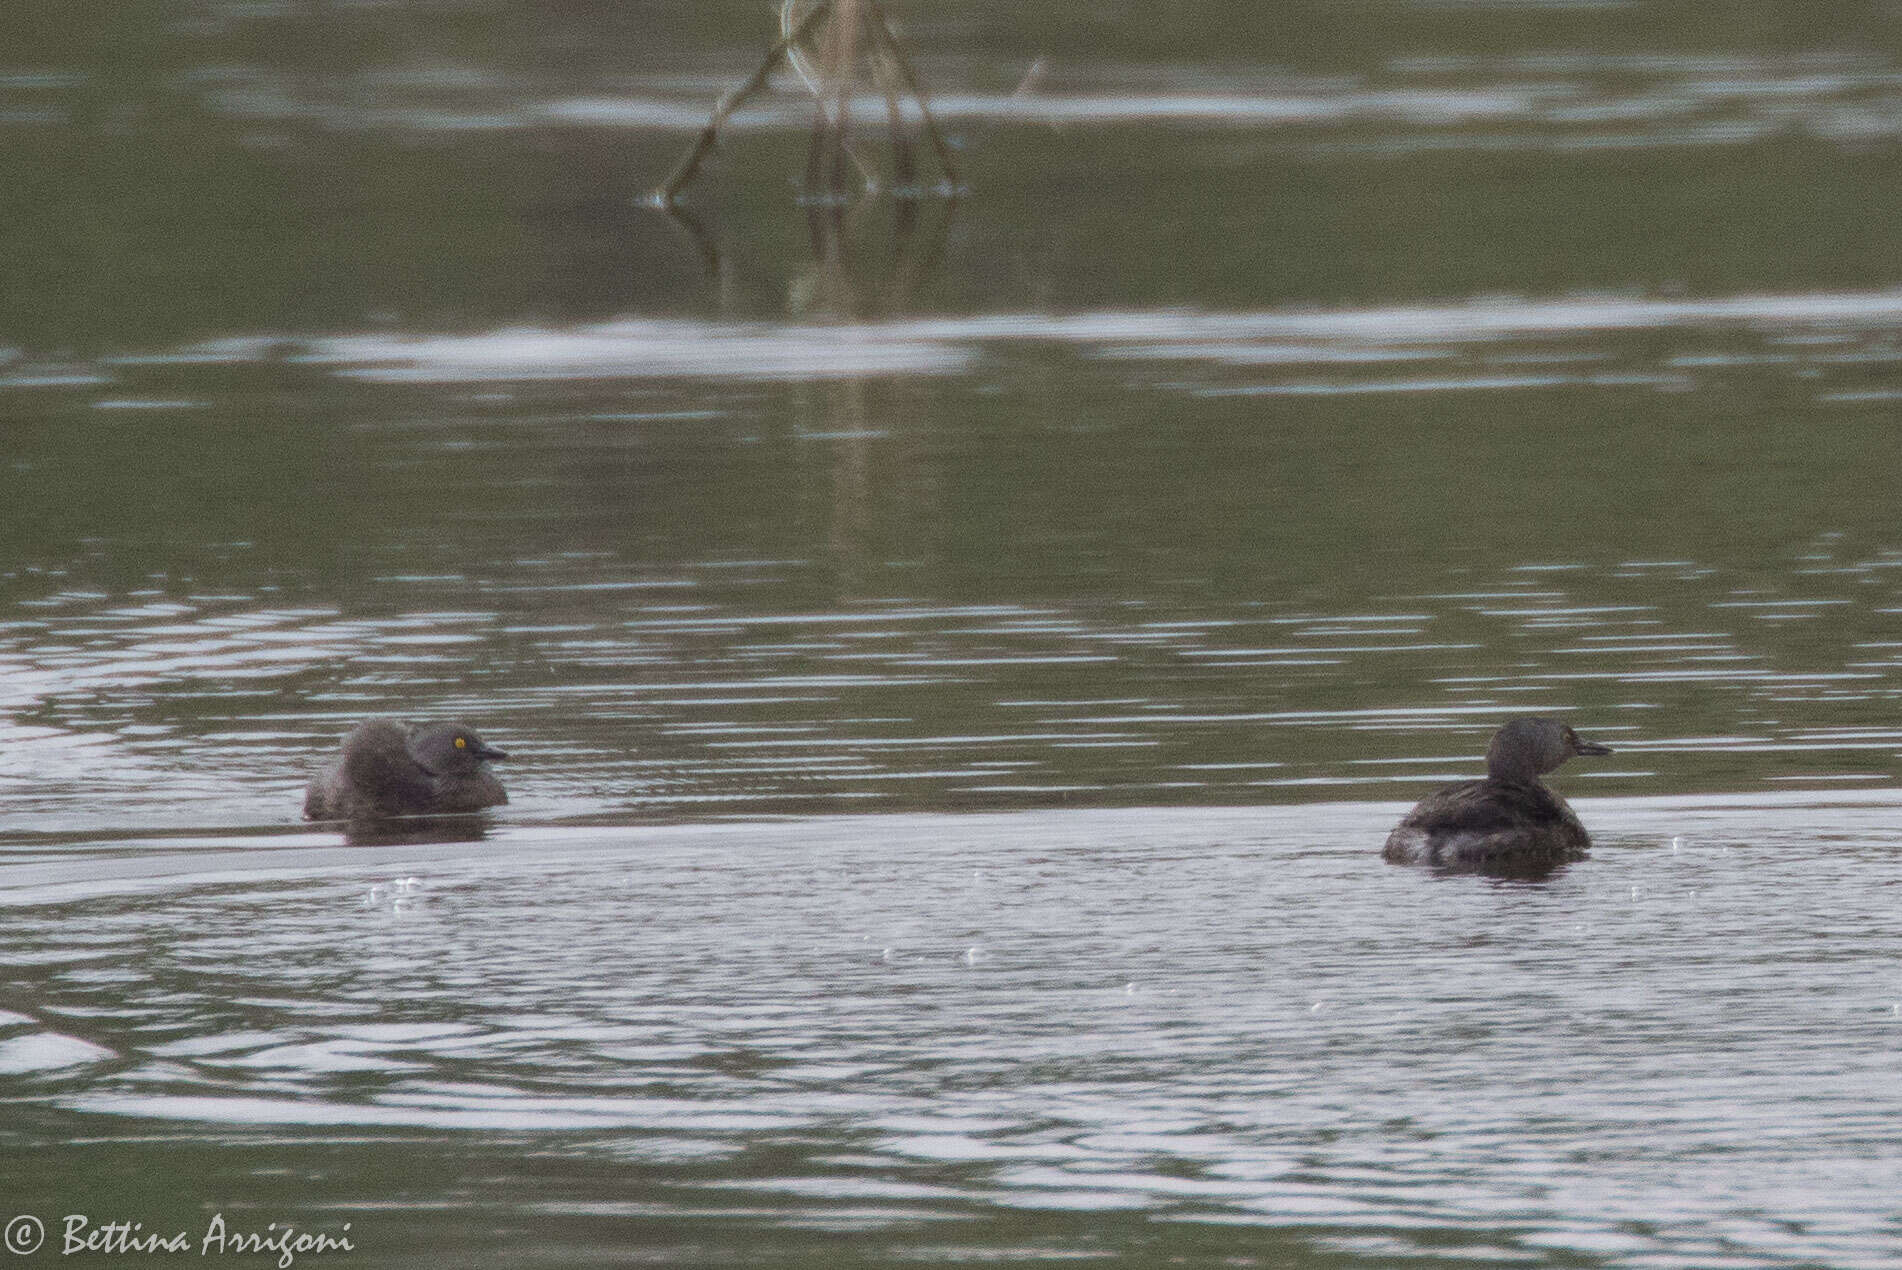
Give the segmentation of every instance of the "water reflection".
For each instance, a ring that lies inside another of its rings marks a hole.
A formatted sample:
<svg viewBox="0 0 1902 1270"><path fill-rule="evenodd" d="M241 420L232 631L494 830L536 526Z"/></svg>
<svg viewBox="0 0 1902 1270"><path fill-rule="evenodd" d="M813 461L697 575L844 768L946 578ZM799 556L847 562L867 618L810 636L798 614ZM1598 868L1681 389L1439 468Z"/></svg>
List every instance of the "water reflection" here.
<svg viewBox="0 0 1902 1270"><path fill-rule="evenodd" d="M811 265L793 277L787 288L786 310L794 320L868 322L906 312L921 289L941 265L959 201L951 197L872 196L850 201L806 200L802 209L811 253ZM670 204L663 212L699 257L710 289L725 302L737 286L729 272L738 267L716 231L693 210Z"/></svg>
<svg viewBox="0 0 1902 1270"><path fill-rule="evenodd" d="M379 846L412 845L482 841L487 837L491 826L491 818L483 813L440 816L411 816L375 819L357 819L341 822L345 842L354 846Z"/></svg>
<svg viewBox="0 0 1902 1270"><path fill-rule="evenodd" d="M1889 368L1897 295L1881 291L1675 299L1636 297L1241 312L1144 311L775 324L651 318L580 327L302 340L243 336L84 364L106 382L12 390L39 405L7 478L18 517L0 632L0 777L11 831L286 821L323 741L366 713L478 715L535 746L511 820L831 809L1290 799L1346 789L1399 798L1465 775L1483 730L1527 710L1565 711L1607 734L1623 760L1579 779L1623 793L1892 782L1895 548L1879 508L1854 492L1894 445L1878 409L1839 399ZM1474 380L1491 363L1578 365L1506 395ZM1762 430L1711 423L1704 400L1786 402ZM209 401L152 430L115 402ZM241 403L261 379L301 404L259 418ZM1819 418L1855 436L1854 452L1815 445ZM1447 368L1396 391L1390 361ZM282 494L305 486L329 491L321 516ZM178 500L153 504L144 474L167 472ZM1669 374L1683 393L1634 386ZM309 400L337 416L309 428ZM1495 541L1509 508L1511 552Z"/></svg>
<svg viewBox="0 0 1902 1270"><path fill-rule="evenodd" d="M1612 791L1742 789L1764 781L1889 784L1902 734L1887 715L1897 669L1880 558L1859 569L1837 548L1789 579L1809 593L1764 601L1731 569L1633 560L1590 569L1510 573L1475 591L1427 590L1374 613L1238 600L1155 608L1084 603L932 604L888 598L890 512L868 463L888 461L875 440L828 459L811 530L841 600L817 610L797 607L814 568L807 560L678 563L652 570L585 553L486 568L490 609L456 613L444 602L468 587L463 574L390 576L365 592L421 614L347 617L321 610L274 610L237 596L122 603L112 596L67 592L24 601L0 631L8 689L0 764L10 829L291 821L303 780L349 722L378 711L482 715L535 753L513 783L509 820L711 809L770 811L841 805L1020 805L1049 800L1252 801L1354 789L1396 798L1469 775L1486 734L1504 717L1529 711L1570 712L1617 747L1619 762L1575 777ZM1372 705L1357 684L1384 684Z"/></svg>
<svg viewBox="0 0 1902 1270"><path fill-rule="evenodd" d="M1824 49L1727 55L1598 49L1443 56L1396 53L1357 73L1306 73L1273 67L1117 63L1044 57L1032 91L947 89L945 85L988 80L1016 86L1039 52L1018 47L959 64L960 74L935 73L930 111L949 128L982 134L995 127L1095 128L1159 125L1268 131L1291 149L1327 155L1526 149L1593 150L1747 145L1786 135L1841 146L1865 145L1902 134L1902 70L1875 50ZM206 113L254 130L311 126L448 134L562 127L662 130L686 138L707 124L708 103L735 86L738 75L604 69L593 84L574 87L572 76L504 77L473 66L427 66L318 78L288 73L258 58L191 75L185 88ZM47 127L67 122L81 76L53 73L0 83L0 92L14 103L0 125ZM813 95L794 81L750 100L721 125L727 133L802 131L812 124ZM849 96L852 113L881 120L889 102L875 90ZM921 122L909 100L901 108L907 127ZM939 46L929 56L947 59L954 50Z"/></svg>
<svg viewBox="0 0 1902 1270"><path fill-rule="evenodd" d="M1394 806L841 818L802 823L514 833L478 847L328 849L257 841L226 852L154 842L47 865L0 867L0 902L33 920L5 923L0 964L24 1013L0 1019L42 1129L132 1152L184 1133L293 1160L333 1152L375 1172L387 1152L426 1174L445 1159L483 1158L485 1181L454 1200L457 1213L556 1223L597 1207L651 1249L753 1247L788 1228L852 1229L889 1255L964 1260L1040 1232L1068 1239L1063 1213L1142 1215L1165 1245L1209 1224L1255 1227L1384 1262L1493 1247L1525 1259L1601 1255L1608 1243L1663 1266L1702 1266L1719 1254L1764 1264L1795 1250L1850 1266L1883 1260L1892 1169L1812 1175L1802 1160L1852 1147L1885 1160L1894 1089L1855 1074L1882 1064L1895 1024L1880 880L1894 846L1894 800L1865 806L1813 796L1785 806L1605 799L1584 809L1601 836L1592 864L1533 883L1388 871L1376 861ZM225 1191L301 1215L349 1213L372 1243L402 1239L355 1170L315 1170L284 1191L274 1170L239 1167ZM40 1203L71 1179L61 1164L8 1182L18 1203ZM1810 856L1819 825L1836 841L1827 870Z"/></svg>
<svg viewBox="0 0 1902 1270"><path fill-rule="evenodd" d="M515 329L468 335L354 335L313 341L295 359L370 382L443 384L507 380L629 378L845 379L962 372L998 346L1048 343L1107 360L1203 362L1256 380L1162 385L1210 394L1457 393L1492 389L1637 388L1690 391L1747 367L1810 382L1818 396L1844 377L1881 373L1902 359L1890 328L1902 309L1902 291L1684 299L1604 296L1540 300L1496 298L1455 305L1252 312L1142 311L1070 315L1009 314L864 322L850 326L634 320L561 329ZM1722 355L1673 348L1635 364L1624 360L1644 336L1676 331L1695 349L1730 346ZM194 346L144 363L191 365L215 351ZM863 293L837 279L813 294L856 303ZM1424 361L1454 369L1426 376L1411 368ZM1553 369L1497 374L1495 368L1543 365Z"/></svg>

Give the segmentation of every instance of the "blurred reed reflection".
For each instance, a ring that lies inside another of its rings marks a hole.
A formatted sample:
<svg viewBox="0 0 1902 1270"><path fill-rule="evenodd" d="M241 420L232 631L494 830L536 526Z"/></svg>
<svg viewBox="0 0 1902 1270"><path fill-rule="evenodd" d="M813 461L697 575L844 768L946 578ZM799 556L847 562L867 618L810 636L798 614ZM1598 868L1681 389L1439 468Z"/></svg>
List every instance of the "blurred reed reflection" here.
<svg viewBox="0 0 1902 1270"><path fill-rule="evenodd" d="M946 247L958 212L959 197L876 193L851 199L805 198L787 206L787 214L803 216L810 259L784 279L784 316L795 320L864 322L903 316L912 312L921 292L945 264ZM724 242L715 215L672 203L661 210L698 259L715 308L724 312L752 289L734 272L758 267L743 243L737 252Z"/></svg>

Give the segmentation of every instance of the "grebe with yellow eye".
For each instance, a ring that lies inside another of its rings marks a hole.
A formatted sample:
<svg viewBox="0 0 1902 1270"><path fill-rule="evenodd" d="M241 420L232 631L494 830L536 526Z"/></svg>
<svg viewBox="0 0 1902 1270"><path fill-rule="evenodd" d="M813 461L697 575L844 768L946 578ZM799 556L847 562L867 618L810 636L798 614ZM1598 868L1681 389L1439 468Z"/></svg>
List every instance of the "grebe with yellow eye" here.
<svg viewBox="0 0 1902 1270"><path fill-rule="evenodd" d="M314 820L348 820L413 815L461 814L508 802L506 792L486 764L509 757L506 752L488 745L466 724L372 719L358 725L344 738L340 755L307 786L303 817Z"/></svg>

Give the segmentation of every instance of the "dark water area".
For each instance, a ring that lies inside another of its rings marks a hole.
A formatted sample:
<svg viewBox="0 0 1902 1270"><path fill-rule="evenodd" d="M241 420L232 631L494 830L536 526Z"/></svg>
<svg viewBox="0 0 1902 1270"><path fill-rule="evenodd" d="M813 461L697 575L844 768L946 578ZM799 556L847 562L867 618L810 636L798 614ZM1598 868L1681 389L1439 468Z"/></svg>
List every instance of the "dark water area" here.
<svg viewBox="0 0 1902 1270"><path fill-rule="evenodd" d="M645 200L774 35L770 5L166 3L16 13L0 77L0 1218L39 1216L56 1247L66 1213L202 1234L206 1220L354 1232L346 1265L1032 1262L1302 1265L1900 1266L1895 865L1902 826L1902 540L1893 488L1902 465L1902 25L1887 6L1408 3L1151 9L955 2L894 8L958 158L958 195L830 207L800 198L811 106L795 75L747 106L673 218ZM1559 772L1598 848L1543 881L1428 877L1378 861L1385 830L1426 790L1476 773L1491 729L1521 713L1557 713L1616 751ZM303 781L368 715L463 717L508 751L509 805L455 839L357 845L298 818ZM884 155L883 102L864 101L859 141Z"/></svg>

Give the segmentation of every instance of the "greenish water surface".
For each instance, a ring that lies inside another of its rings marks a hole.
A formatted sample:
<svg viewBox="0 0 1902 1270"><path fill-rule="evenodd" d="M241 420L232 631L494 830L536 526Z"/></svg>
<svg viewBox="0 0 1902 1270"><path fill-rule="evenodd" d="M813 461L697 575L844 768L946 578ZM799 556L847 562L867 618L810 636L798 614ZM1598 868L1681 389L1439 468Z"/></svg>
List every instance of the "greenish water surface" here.
<svg viewBox="0 0 1902 1270"><path fill-rule="evenodd" d="M1902 48L1886 8L1784 4L907 5L897 10L962 168L959 197L821 207L798 197L810 111L795 80L746 109L675 219L641 203L773 35L768 5L149 3L16 14L0 90L0 1212L59 1225L72 1212L164 1229L352 1226L347 1265L1104 1261L1127 1264L1902 1265L1893 866L1902 837L1902 543L1894 487L1902 462ZM1559 774L1600 847L1543 882L1428 878L1378 862L1384 831L1425 790L1472 774L1493 726L1527 712L1560 714L1616 752ZM301 785L352 722L374 714L464 716L507 750L510 799L473 840L363 846L297 820Z"/></svg>

